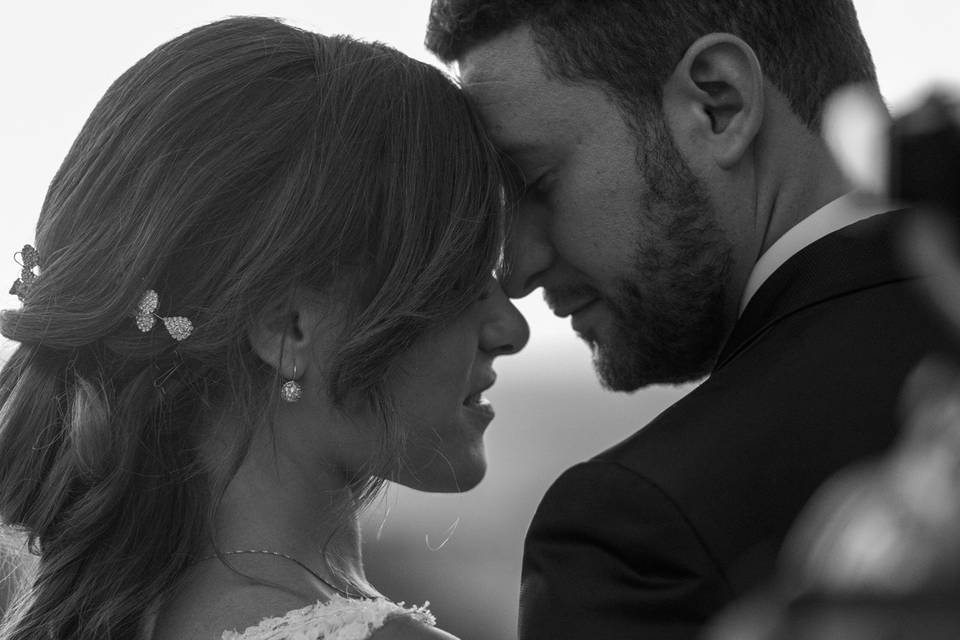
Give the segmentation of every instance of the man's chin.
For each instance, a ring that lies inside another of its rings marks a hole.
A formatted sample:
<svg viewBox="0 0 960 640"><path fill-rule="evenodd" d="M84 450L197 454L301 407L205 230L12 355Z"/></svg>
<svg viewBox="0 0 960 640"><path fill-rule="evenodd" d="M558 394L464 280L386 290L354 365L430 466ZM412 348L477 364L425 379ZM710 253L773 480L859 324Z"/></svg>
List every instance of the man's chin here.
<svg viewBox="0 0 960 640"><path fill-rule="evenodd" d="M617 392L634 392L652 385L679 385L699 381L708 375L712 368L712 361L695 365L678 361L651 363L633 353L633 358L629 349L604 346L591 341L594 368L600 383L607 390Z"/></svg>

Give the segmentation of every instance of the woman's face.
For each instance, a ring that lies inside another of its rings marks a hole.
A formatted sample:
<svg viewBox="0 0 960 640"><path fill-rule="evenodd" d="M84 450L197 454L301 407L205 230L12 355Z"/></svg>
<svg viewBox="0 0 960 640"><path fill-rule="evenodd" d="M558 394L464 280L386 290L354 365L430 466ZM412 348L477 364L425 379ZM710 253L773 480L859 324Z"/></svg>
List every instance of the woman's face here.
<svg viewBox="0 0 960 640"><path fill-rule="evenodd" d="M412 347L400 356L388 374L387 389L393 399L398 425L406 440L396 472L390 479L414 489L435 492L454 492L465 491L477 485L485 474L486 464L483 435L494 416L493 406L481 394L496 382L492 363L497 356L515 353L525 345L529 336L529 329L525 319L505 295L497 281L491 276L485 295L458 317L421 337Z"/></svg>

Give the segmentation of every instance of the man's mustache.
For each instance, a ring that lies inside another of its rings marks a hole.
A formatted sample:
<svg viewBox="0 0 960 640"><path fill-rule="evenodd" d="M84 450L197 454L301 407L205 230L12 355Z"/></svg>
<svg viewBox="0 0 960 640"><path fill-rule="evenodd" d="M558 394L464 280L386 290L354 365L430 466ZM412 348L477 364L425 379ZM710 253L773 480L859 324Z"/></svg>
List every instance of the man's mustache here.
<svg viewBox="0 0 960 640"><path fill-rule="evenodd" d="M563 285L555 287L543 287L543 294L544 300L551 309L555 309L569 301L574 300L603 297L601 293L595 288L589 285L581 284L573 284L571 285Z"/></svg>

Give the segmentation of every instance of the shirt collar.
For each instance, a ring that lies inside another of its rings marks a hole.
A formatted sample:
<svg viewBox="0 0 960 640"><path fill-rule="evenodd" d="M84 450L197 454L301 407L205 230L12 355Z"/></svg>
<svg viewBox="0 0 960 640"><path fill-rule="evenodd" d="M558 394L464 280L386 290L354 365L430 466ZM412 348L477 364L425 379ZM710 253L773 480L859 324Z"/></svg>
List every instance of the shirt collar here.
<svg viewBox="0 0 960 640"><path fill-rule="evenodd" d="M825 205L796 224L771 245L761 256L756 263L748 279L740 304L739 313L743 312L750 300L764 282L781 266L788 260L809 245L833 232L865 219L891 210L890 204L858 192L850 192Z"/></svg>

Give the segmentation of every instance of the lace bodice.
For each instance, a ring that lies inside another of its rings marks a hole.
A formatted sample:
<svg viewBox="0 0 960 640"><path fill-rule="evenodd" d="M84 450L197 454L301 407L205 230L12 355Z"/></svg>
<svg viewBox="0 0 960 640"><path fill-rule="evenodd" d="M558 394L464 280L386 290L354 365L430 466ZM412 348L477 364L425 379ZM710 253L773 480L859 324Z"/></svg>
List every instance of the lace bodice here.
<svg viewBox="0 0 960 640"><path fill-rule="evenodd" d="M405 607L403 602L397 604L385 599L349 599L335 594L327 603L319 603L289 612L283 616L263 619L258 625L251 626L242 632L224 631L220 640L364 640L392 618L407 617L432 626L436 621L427 608L428 603L421 607Z"/></svg>

